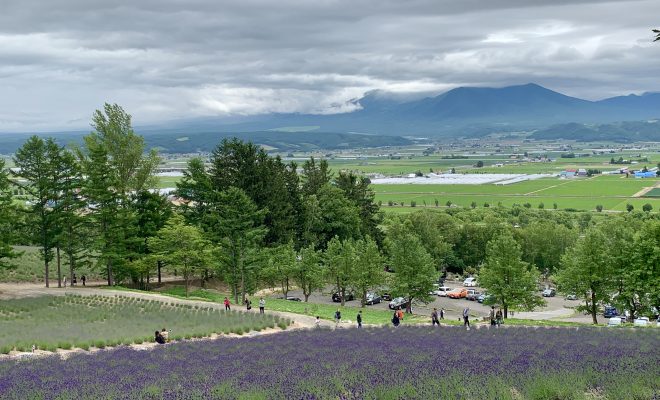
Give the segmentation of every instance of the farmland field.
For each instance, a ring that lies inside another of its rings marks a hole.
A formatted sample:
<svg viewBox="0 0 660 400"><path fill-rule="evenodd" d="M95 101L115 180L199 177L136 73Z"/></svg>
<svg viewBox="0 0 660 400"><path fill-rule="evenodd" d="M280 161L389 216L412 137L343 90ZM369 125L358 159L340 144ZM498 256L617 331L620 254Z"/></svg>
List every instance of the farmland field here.
<svg viewBox="0 0 660 400"><path fill-rule="evenodd" d="M246 338L232 338L179 343L144 351L122 348L85 355L73 355L66 360L50 357L22 362L0 361L0 388L5 399L48 398L69 399L405 399L653 399L659 392L660 358L656 350L660 339L655 329L557 328L483 328L467 331L457 327L402 327L397 329L379 328L370 329L308 330Z"/></svg>
<svg viewBox="0 0 660 400"><path fill-rule="evenodd" d="M13 349L28 351L33 345L42 350L77 347L81 348L98 347L153 341L154 330L164 328L172 330L172 338L203 337L215 333L239 333L273 327L279 324L286 326L287 322L275 316L220 311L214 308L199 307L120 296L92 296L66 295L7 300L0 301L0 349L3 354Z"/></svg>
<svg viewBox="0 0 660 400"><path fill-rule="evenodd" d="M627 203L638 209L649 202L656 211L660 206L660 200L632 197L639 191L656 183L654 179L645 179L625 178L621 175L604 175L591 178L580 178L568 179L548 178L505 185L486 184L478 185L436 185L384 184L372 186L376 194L376 201L381 201L383 206L387 206L391 200L399 207L402 201L408 208L413 200L418 207L423 207L425 202L427 207L435 207L436 199L441 207L449 201L458 206L469 207L473 201L481 208L487 202L491 207L500 204L509 207L515 204L529 203L535 208L542 204L546 208L552 208L555 203L559 209L571 208L587 210L593 210L598 205L602 205L605 210L625 211ZM391 210L391 206L384 209Z"/></svg>

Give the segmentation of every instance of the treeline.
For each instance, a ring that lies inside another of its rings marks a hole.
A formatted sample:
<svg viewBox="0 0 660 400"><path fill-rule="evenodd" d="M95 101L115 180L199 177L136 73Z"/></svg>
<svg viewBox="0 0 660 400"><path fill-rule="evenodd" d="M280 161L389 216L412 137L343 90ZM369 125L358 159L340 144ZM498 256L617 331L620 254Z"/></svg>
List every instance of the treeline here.
<svg viewBox="0 0 660 400"><path fill-rule="evenodd" d="M561 291L581 297L594 317L599 304L612 303L636 313L648 313L659 306L660 224L657 214L634 212L615 216L534 209L530 207L448 208L444 210L428 210L402 215L383 215L366 178L352 173L330 171L326 161L310 159L300 165L268 155L261 147L235 139L223 139L207 160L192 159L177 189L174 203L156 191L154 172L159 160L155 152L146 152L143 138L132 131L130 116L118 105L107 105L93 116L93 131L78 148L63 148L50 139L30 138L13 156L17 169L11 174L0 164L0 266L15 267L13 260L18 256L11 245L30 244L40 247L45 271L56 266L59 285L65 268L71 277L81 264L93 264L107 279L109 285L131 282L147 286L152 279L160 279L163 268L184 277L187 294L190 279L197 276L203 283L214 276L228 284L237 303L263 286L279 287L285 295L293 285L302 290L306 301L311 293L331 284L344 300L351 291L365 303L367 293L386 286L392 294L420 303L431 302L433 285L446 272L476 276L503 309L529 310L543 303L538 288L543 281L556 283ZM25 207L12 200L14 189L27 194L29 202Z"/></svg>

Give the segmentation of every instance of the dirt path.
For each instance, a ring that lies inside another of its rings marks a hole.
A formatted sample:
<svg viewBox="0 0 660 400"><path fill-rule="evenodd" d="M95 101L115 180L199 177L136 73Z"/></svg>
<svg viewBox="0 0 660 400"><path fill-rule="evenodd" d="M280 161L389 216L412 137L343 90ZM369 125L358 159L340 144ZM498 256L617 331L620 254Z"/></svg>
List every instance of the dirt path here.
<svg viewBox="0 0 660 400"><path fill-rule="evenodd" d="M632 197L641 197L655 188L660 187L660 182L656 182L656 184L652 186L643 188L639 191L631 196Z"/></svg>

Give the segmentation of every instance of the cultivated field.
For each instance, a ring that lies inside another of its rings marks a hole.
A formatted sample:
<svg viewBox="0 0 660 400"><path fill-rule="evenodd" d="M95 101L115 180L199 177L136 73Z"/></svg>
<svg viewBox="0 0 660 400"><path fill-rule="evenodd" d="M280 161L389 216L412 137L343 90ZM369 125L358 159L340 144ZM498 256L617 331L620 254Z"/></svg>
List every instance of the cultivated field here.
<svg viewBox="0 0 660 400"><path fill-rule="evenodd" d="M541 204L546 208L553 208L555 203L559 209L573 208L583 210L594 210L597 205L602 205L604 210L625 211L627 204L632 204L638 211L648 202L656 211L660 206L660 200L646 197L633 197L639 191L656 183L655 179L645 179L625 178L625 175L603 175L590 178L574 178L568 179L548 178L505 185L486 184L478 185L427 185L393 184L373 185L377 201L381 201L386 210L391 200L400 208L403 201L405 207L410 207L412 201L416 202L416 207L435 207L435 200L441 206L445 206L448 201L455 205L468 207L474 202L481 208L487 203L491 206L501 205L509 207L515 204L522 205L527 202L535 209Z"/></svg>
<svg viewBox="0 0 660 400"><path fill-rule="evenodd" d="M219 311L215 308L185 305L121 296L92 296L66 295L7 300L0 301L0 352L7 353L14 349L21 351L30 351L33 345L42 350L69 349L73 347L85 349L154 341L154 331L163 328L171 330L171 339L177 339L208 336L213 333L242 333L281 325L285 328L288 323L276 316Z"/></svg>
<svg viewBox="0 0 660 400"><path fill-rule="evenodd" d="M295 331L251 338L232 338L210 341L189 342L142 351L124 348L87 355L74 355L64 361L55 356L26 362L0 362L0 385L5 399L45 398L72 399L432 399L652 399L659 392L660 360L657 349L660 338L655 330L580 328L481 328L468 331L458 327L403 327L396 329L387 328Z"/></svg>

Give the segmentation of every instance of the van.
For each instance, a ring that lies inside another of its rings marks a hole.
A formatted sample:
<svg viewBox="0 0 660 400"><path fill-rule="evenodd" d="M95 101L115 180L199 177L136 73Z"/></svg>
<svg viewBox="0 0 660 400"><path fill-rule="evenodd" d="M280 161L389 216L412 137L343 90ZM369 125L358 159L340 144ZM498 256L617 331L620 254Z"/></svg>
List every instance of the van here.
<svg viewBox="0 0 660 400"><path fill-rule="evenodd" d="M467 277L463 282L463 286L466 287L475 287L477 286L477 282L476 278L472 277Z"/></svg>

